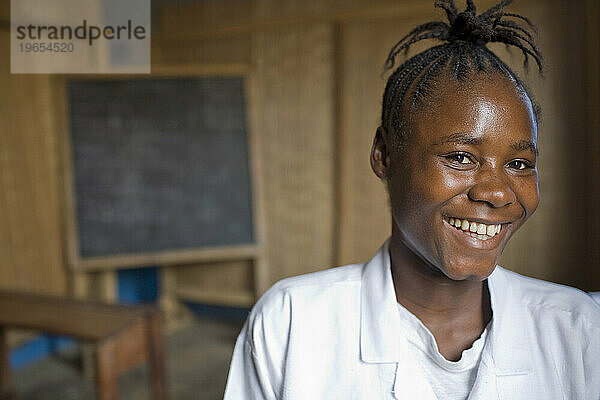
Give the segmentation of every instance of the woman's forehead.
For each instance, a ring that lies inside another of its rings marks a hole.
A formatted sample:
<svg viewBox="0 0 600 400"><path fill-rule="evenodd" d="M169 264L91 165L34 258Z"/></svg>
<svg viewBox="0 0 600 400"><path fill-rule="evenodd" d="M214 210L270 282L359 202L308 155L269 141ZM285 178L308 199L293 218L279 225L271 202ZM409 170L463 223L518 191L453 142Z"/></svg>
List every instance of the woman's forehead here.
<svg viewBox="0 0 600 400"><path fill-rule="evenodd" d="M511 136L513 140L522 141L522 140L537 141L537 130L532 103L524 91L507 78L496 78L482 77L466 82L455 80L442 81L437 83L435 89L422 107L411 114L411 130L417 140L431 143L449 135L460 134L465 134L472 138L490 139Z"/></svg>

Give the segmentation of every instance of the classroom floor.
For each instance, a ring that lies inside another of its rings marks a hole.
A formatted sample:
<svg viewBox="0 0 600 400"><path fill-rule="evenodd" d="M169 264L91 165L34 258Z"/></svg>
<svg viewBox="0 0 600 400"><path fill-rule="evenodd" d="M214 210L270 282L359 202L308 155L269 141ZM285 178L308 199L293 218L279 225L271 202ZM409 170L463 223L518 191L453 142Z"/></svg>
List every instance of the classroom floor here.
<svg viewBox="0 0 600 400"><path fill-rule="evenodd" d="M189 325L168 336L167 341L167 364L169 391L169 398L175 400L207 400L222 399L229 364L235 341L243 323L242 321L224 321L198 317ZM19 400L95 400L93 383L81 377L78 366L80 363L77 349L73 346L56 355L26 366L15 372L13 377ZM143 366L124 373L120 379L120 398L130 400L146 400L151 397L148 385L148 366Z"/></svg>

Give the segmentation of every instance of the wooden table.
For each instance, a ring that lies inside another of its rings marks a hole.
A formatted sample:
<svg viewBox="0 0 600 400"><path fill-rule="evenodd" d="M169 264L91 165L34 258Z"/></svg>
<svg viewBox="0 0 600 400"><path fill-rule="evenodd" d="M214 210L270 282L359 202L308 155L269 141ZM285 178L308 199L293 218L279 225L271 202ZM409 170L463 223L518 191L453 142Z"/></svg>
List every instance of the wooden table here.
<svg viewBox="0 0 600 400"><path fill-rule="evenodd" d="M167 396L162 315L155 306L135 306L111 305L54 297L4 291L0 291L0 400L15 398L11 381L5 332L6 328L25 328L52 334L68 336L78 339L91 347L98 395L98 400L118 400L117 376L122 372L145 361L149 361L154 400L165 400Z"/></svg>

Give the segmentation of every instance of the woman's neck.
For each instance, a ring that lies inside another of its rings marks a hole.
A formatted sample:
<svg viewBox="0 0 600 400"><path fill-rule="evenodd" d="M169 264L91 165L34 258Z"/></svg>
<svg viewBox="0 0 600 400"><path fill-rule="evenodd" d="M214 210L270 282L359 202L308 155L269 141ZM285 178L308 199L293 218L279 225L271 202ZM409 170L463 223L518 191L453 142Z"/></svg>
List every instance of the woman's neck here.
<svg viewBox="0 0 600 400"><path fill-rule="evenodd" d="M431 331L435 338L441 353L448 359L459 359L463 350L470 347L474 340L480 336L492 316L487 281L482 282L469 280L457 281L452 280L435 267L425 261L413 252L402 240L398 232L393 232L389 247L393 279L397 301L421 320L426 327Z"/></svg>

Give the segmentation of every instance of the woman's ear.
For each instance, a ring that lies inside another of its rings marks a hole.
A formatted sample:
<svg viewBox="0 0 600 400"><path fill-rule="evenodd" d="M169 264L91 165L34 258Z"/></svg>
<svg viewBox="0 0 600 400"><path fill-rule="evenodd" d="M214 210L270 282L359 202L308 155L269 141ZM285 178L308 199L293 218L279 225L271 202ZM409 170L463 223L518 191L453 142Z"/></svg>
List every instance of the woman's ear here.
<svg viewBox="0 0 600 400"><path fill-rule="evenodd" d="M390 139L387 131L383 127L379 127L376 132L371 150L370 161L372 169L374 172L380 179L385 180L390 176L390 162L391 144L389 140Z"/></svg>

